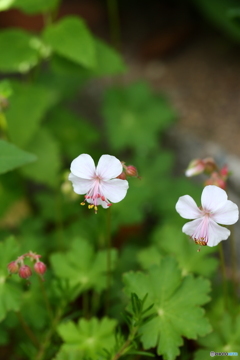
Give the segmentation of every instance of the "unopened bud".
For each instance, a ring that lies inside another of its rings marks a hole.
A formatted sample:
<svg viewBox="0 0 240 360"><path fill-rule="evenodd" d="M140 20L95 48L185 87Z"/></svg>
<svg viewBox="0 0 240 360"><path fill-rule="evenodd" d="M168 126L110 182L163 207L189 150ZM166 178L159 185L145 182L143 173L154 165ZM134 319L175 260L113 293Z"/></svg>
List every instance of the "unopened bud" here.
<svg viewBox="0 0 240 360"><path fill-rule="evenodd" d="M10 262L7 266L8 270L10 274L14 274L18 273L19 269L19 266L17 262L15 261Z"/></svg>
<svg viewBox="0 0 240 360"><path fill-rule="evenodd" d="M126 174L129 176L134 177L138 177L138 172L136 168L137 167L135 167L131 165L130 165L126 167Z"/></svg>
<svg viewBox="0 0 240 360"><path fill-rule="evenodd" d="M126 180L127 177L125 172L122 172L117 178L122 180Z"/></svg>
<svg viewBox="0 0 240 360"><path fill-rule="evenodd" d="M40 274L38 275L42 275L46 272L47 268L46 265L42 262L41 261L37 261L34 265L34 269L36 273Z"/></svg>
<svg viewBox="0 0 240 360"><path fill-rule="evenodd" d="M214 171L218 171L218 168L213 158L210 157L208 158L203 159L203 161L205 165L204 172L208 174L210 174L214 172Z"/></svg>
<svg viewBox="0 0 240 360"><path fill-rule="evenodd" d="M186 176L189 177L193 176L198 175L204 172L205 173L210 174L217 169L216 163L215 163L214 159L210 158L200 159L195 159L191 161L185 173Z"/></svg>
<svg viewBox="0 0 240 360"><path fill-rule="evenodd" d="M208 185L214 185L219 187L225 190L226 188L226 181L216 172L214 172L209 179L205 181L205 186Z"/></svg>
<svg viewBox="0 0 240 360"><path fill-rule="evenodd" d="M205 169L205 165L203 160L199 159L196 159L191 161L186 171L185 170L185 175L188 177L194 176L199 174L203 173L204 169Z"/></svg>
<svg viewBox="0 0 240 360"><path fill-rule="evenodd" d="M19 270L18 275L19 273L19 277L26 279L28 279L32 274L31 268L27 265L22 265Z"/></svg>
<svg viewBox="0 0 240 360"><path fill-rule="evenodd" d="M227 165L226 165L220 170L220 174L225 181L229 176L230 174L230 172Z"/></svg>

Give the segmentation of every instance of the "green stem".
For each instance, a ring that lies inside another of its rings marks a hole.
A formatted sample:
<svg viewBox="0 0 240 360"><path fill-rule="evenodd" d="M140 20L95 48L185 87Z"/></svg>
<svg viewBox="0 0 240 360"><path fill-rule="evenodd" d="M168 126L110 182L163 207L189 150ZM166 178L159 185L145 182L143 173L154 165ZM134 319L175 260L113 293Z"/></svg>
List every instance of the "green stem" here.
<svg viewBox="0 0 240 360"><path fill-rule="evenodd" d="M106 234L106 238L107 256L107 281L106 302L106 313L108 313L110 298L111 277L111 209L110 207L107 211L107 215Z"/></svg>
<svg viewBox="0 0 240 360"><path fill-rule="evenodd" d="M85 318L89 318L89 295L88 291L85 291L83 294L83 314Z"/></svg>
<svg viewBox="0 0 240 360"><path fill-rule="evenodd" d="M112 360L118 360L121 356L125 354L126 351L133 341L138 330L138 327L133 327L132 331L131 332L128 337L128 338L118 351L111 359Z"/></svg>
<svg viewBox="0 0 240 360"><path fill-rule="evenodd" d="M58 249L62 251L64 248L64 232L62 216L62 199L60 194L59 193L55 195L55 205L56 223L57 234L58 244Z"/></svg>
<svg viewBox="0 0 240 360"><path fill-rule="evenodd" d="M46 309L48 313L50 320L51 321L53 321L53 315L52 311L48 298L45 287L44 282L39 276L39 278L40 286L43 297L45 303Z"/></svg>
<svg viewBox="0 0 240 360"><path fill-rule="evenodd" d="M117 50L120 46L120 24L119 17L118 4L118 0L107 0L108 14L109 19L109 23L111 39L112 43L115 47Z"/></svg>
<svg viewBox="0 0 240 360"><path fill-rule="evenodd" d="M46 334L45 338L41 343L41 345L37 354L35 358L35 360L42 360L44 357L45 352L48 347L49 347L51 343L51 339L61 318L62 314L62 308L59 308L54 319L53 319L51 328L50 328Z"/></svg>
<svg viewBox="0 0 240 360"><path fill-rule="evenodd" d="M222 244L221 242L218 247L219 251L220 261L222 275L223 287L223 293L225 308L227 311L228 307L228 297L227 284L226 269L225 265L223 249Z"/></svg>
<svg viewBox="0 0 240 360"><path fill-rule="evenodd" d="M237 263L236 250L236 246L234 233L234 229L233 226L231 230L230 241L231 261L232 277L234 288L235 297L237 298L238 287L237 272Z"/></svg>
<svg viewBox="0 0 240 360"><path fill-rule="evenodd" d="M23 329L28 336L31 341L36 348L37 348L41 345L40 344L37 338L31 329L25 321L21 313L20 312L16 312L16 316L17 316L20 323Z"/></svg>

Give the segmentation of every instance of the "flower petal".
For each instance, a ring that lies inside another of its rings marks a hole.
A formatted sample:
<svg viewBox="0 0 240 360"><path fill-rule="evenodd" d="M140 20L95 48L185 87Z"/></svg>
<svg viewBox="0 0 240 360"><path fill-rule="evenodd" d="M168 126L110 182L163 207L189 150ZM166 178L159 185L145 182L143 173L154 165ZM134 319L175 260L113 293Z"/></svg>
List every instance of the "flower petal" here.
<svg viewBox="0 0 240 360"><path fill-rule="evenodd" d="M115 179L111 179L113 180L106 181L102 181L100 186L101 188L101 193L110 201L114 203L121 201L126 195L129 186L127 180Z"/></svg>
<svg viewBox="0 0 240 360"><path fill-rule="evenodd" d="M219 242L223 240L225 240L229 237L230 233L229 229L228 229L217 224L212 220L210 218L209 225L208 237L208 241L207 245L211 247L218 245Z"/></svg>
<svg viewBox="0 0 240 360"><path fill-rule="evenodd" d="M69 179L73 185L74 192L78 194L86 194L90 189L93 185L94 184L94 180L83 179L78 177L71 173L70 172Z"/></svg>
<svg viewBox="0 0 240 360"><path fill-rule="evenodd" d="M198 218L202 216L202 212L201 211L197 206L197 205L191 196L187 195L183 195L185 196L180 197L176 205L176 210L180 215L181 216L186 219L194 219Z"/></svg>
<svg viewBox="0 0 240 360"><path fill-rule="evenodd" d="M96 201L96 205L98 206L102 205L101 206L106 209L107 208L109 208L109 206L107 202L106 201L102 201L102 200L101 198L97 198ZM94 204L95 205L92 198L88 199L85 200L90 204Z"/></svg>
<svg viewBox="0 0 240 360"><path fill-rule="evenodd" d="M200 218L196 219L185 224L182 229L182 232L190 236L191 238L192 236L196 231L200 224L202 223L203 219L204 218Z"/></svg>
<svg viewBox="0 0 240 360"><path fill-rule="evenodd" d="M70 168L70 169L73 174L74 175L79 177L83 179L91 179L94 177L95 173L95 165L93 160L91 156L87 154L82 154L80 155L72 161Z"/></svg>
<svg viewBox="0 0 240 360"><path fill-rule="evenodd" d="M108 155L102 155L100 159L99 160L96 170L96 174L104 180L109 180L115 178L122 173L122 169L123 169L121 162L114 156Z"/></svg>
<svg viewBox="0 0 240 360"><path fill-rule="evenodd" d="M225 191L217 186L213 185L207 185L203 190L201 198L202 207L207 210L214 212L220 207L227 202L227 195Z"/></svg>
<svg viewBox="0 0 240 360"><path fill-rule="evenodd" d="M217 209L218 210L214 211L211 217L215 222L225 225L231 225L237 222L239 217L239 212L238 207L236 204L229 200L226 201L226 202L222 204L222 206Z"/></svg>

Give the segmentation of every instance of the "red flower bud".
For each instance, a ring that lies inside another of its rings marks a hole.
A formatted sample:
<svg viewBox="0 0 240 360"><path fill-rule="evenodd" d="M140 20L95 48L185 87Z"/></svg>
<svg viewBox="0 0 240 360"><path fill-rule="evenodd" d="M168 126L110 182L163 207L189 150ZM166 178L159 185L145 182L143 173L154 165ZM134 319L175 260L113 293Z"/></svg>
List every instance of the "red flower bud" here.
<svg viewBox="0 0 240 360"><path fill-rule="evenodd" d="M130 165L126 167L126 173L128 176L137 177L138 177L138 172L136 168L137 167L135 167L131 165Z"/></svg>
<svg viewBox="0 0 240 360"><path fill-rule="evenodd" d="M226 188L226 182L221 176L220 177L218 173L214 172L209 179L205 181L205 186L208 185L214 185L219 187L225 190Z"/></svg>
<svg viewBox="0 0 240 360"><path fill-rule="evenodd" d="M229 170L227 165L225 165L220 171L220 175L222 176L224 180L226 180L230 174Z"/></svg>
<svg viewBox="0 0 240 360"><path fill-rule="evenodd" d="M42 262L41 261L37 261L34 265L34 269L36 273L40 274L38 275L42 275L46 272L47 268L46 265Z"/></svg>
<svg viewBox="0 0 240 360"><path fill-rule="evenodd" d="M126 176L125 172L122 172L117 178L122 180L126 180L127 177Z"/></svg>
<svg viewBox="0 0 240 360"><path fill-rule="evenodd" d="M18 273L19 269L19 266L17 262L15 261L10 262L7 266L8 270L10 274L14 274Z"/></svg>
<svg viewBox="0 0 240 360"><path fill-rule="evenodd" d="M19 270L18 275L19 273L19 277L26 279L28 279L32 274L31 268L27 265L22 265Z"/></svg>

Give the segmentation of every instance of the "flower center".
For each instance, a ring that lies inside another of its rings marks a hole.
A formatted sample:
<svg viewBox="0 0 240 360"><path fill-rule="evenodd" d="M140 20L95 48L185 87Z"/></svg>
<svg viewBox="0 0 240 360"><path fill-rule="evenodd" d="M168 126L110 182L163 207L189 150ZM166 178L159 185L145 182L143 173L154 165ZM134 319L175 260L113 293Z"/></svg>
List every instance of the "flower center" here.
<svg viewBox="0 0 240 360"><path fill-rule="evenodd" d="M202 246L206 246L208 242L209 223L209 220L211 216L211 211L210 211L207 209L202 209L203 216L201 221L195 230L195 231L191 237L195 242L197 244Z"/></svg>
<svg viewBox="0 0 240 360"><path fill-rule="evenodd" d="M90 209L94 208L95 212L96 213L97 213L98 207L97 207L102 201L105 202L106 202L107 206L110 206L111 205L104 195L101 188L101 184L102 178L98 176L95 176L93 180L94 180L92 187L89 190L85 196L85 198L84 202L81 203L81 205L85 205L85 201L87 201L89 203L88 208Z"/></svg>

